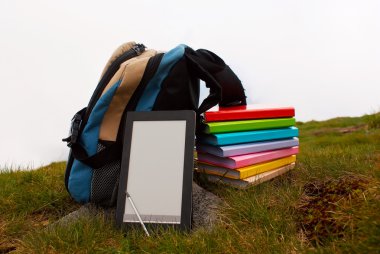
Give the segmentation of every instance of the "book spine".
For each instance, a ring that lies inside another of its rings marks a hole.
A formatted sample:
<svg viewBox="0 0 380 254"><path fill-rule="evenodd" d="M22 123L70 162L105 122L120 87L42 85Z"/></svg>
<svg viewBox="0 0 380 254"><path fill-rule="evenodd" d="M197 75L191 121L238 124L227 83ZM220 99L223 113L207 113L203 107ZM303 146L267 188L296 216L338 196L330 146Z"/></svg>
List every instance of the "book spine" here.
<svg viewBox="0 0 380 254"><path fill-rule="evenodd" d="M288 108L284 109L272 110L267 110L257 111L259 110L252 111L246 110L248 111L236 111L226 112L228 111L222 112L207 112L204 114L206 123L207 122L217 121L234 120L239 120L258 119L273 118L290 117L294 117L295 113L295 112L294 108Z"/></svg>
<svg viewBox="0 0 380 254"><path fill-rule="evenodd" d="M267 163L265 163L259 166L251 168L248 168L245 170L240 171L240 179L248 178L249 177L275 169L292 163L296 161L296 156L294 155L287 157L277 160Z"/></svg>
<svg viewBox="0 0 380 254"><path fill-rule="evenodd" d="M274 151L266 152L262 152L264 153L260 156L254 158L250 158L243 160L235 160L237 168L242 167L248 166L249 165L256 164L273 160L297 154L299 151L298 147L294 147L290 148L287 148Z"/></svg>

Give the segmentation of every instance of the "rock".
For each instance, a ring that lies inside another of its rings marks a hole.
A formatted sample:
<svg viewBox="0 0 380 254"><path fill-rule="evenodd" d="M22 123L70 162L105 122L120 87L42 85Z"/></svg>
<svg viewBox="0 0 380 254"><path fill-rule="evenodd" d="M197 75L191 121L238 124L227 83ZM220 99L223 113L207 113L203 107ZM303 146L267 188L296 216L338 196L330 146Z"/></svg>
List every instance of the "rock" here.
<svg viewBox="0 0 380 254"><path fill-rule="evenodd" d="M223 201L214 194L208 191L201 187L197 184L193 182L193 201L192 199L193 205L192 204L193 211L193 215L192 228L195 229L202 227L207 229L211 229L217 221L218 217L218 209Z"/></svg>
<svg viewBox="0 0 380 254"><path fill-rule="evenodd" d="M193 182L192 189L193 187L193 207L193 214L192 229L194 230L199 228L210 229L214 226L218 218L218 210L222 202L222 200L217 196L201 187L197 184ZM109 208L105 209L91 204L86 204L81 207L77 210L65 216L55 223L54 223L49 226L53 226L57 224L62 225L66 225L72 223L81 218L87 217L91 217L95 216L100 213L104 213L104 214L107 219L114 220L115 208Z"/></svg>

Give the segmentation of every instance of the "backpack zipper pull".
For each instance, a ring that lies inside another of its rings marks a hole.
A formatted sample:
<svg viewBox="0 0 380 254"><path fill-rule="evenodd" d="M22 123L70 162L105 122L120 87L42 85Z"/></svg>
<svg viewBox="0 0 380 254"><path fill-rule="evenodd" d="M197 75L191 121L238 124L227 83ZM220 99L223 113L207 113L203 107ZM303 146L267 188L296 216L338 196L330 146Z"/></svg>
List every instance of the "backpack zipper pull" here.
<svg viewBox="0 0 380 254"><path fill-rule="evenodd" d="M133 48L131 49L135 51L137 55L141 55L145 50L145 48L146 48L144 44L136 44L132 47Z"/></svg>

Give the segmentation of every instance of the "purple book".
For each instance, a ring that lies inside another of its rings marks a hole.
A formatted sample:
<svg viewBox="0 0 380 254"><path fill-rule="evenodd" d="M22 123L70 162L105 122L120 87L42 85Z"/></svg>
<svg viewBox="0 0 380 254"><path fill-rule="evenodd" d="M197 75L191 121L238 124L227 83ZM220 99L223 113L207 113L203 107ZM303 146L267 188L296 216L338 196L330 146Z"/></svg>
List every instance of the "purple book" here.
<svg viewBox="0 0 380 254"><path fill-rule="evenodd" d="M221 157L227 157L246 154L254 153L279 149L297 146L299 145L299 138L292 138L290 139L277 140L260 142L246 143L234 145L219 146L215 146L203 144L197 144L197 150L201 152L209 153Z"/></svg>

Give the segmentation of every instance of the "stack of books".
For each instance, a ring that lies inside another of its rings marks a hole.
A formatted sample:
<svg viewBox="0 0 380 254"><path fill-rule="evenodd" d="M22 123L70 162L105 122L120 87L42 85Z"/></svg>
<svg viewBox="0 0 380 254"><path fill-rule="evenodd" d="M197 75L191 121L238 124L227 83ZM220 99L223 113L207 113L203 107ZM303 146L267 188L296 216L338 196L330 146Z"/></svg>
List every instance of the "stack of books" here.
<svg viewBox="0 0 380 254"><path fill-rule="evenodd" d="M299 150L298 130L295 126L295 111L293 107L280 107L256 105L248 105L246 106L240 106L224 108L215 108L205 112L204 117L205 121L202 127L201 134L197 135L197 146L198 166L197 171L205 175L210 181L217 182L221 182L236 187L243 188L264 182L282 174L294 168L297 154Z"/></svg>

